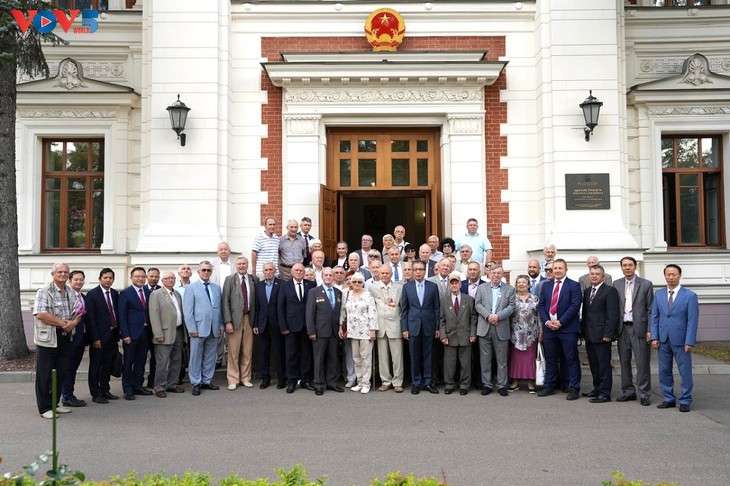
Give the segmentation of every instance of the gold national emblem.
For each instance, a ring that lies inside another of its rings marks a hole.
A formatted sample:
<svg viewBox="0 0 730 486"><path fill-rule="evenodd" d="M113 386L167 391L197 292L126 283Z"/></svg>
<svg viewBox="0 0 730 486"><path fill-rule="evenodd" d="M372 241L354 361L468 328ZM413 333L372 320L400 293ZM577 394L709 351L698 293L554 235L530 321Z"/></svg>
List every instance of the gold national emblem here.
<svg viewBox="0 0 730 486"><path fill-rule="evenodd" d="M365 32L367 40L373 47L373 51L396 51L398 46L402 43L405 31L405 23L401 15L397 11L387 8L383 8L374 11L370 14L365 23Z"/></svg>

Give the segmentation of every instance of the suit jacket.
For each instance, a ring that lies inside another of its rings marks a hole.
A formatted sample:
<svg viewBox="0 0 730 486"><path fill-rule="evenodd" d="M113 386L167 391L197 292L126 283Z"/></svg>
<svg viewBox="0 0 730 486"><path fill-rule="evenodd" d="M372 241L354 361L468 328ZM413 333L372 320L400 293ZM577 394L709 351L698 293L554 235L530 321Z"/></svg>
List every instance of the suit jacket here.
<svg viewBox="0 0 730 486"><path fill-rule="evenodd" d="M308 292L315 287L315 283L307 280L303 278L303 292L304 296L301 302L297 294L297 290L293 279L282 283L279 290L278 300L277 315L281 331L297 332L306 331L306 303L308 296Z"/></svg>
<svg viewBox="0 0 730 486"><path fill-rule="evenodd" d="M619 301L618 290L604 282L597 290L592 303L590 301L590 295L592 291L592 285L585 289L583 294L582 317L581 321L582 333L585 339L593 343L603 342L603 338L610 338L612 341L617 334L619 323Z"/></svg>
<svg viewBox="0 0 730 486"><path fill-rule="evenodd" d="M375 301L379 327L377 333L378 338L388 337L394 339L402 337L401 326L401 302L403 289L402 285L391 280L389 291L386 292L381 281L370 286L369 291L372 295Z"/></svg>
<svg viewBox="0 0 730 486"><path fill-rule="evenodd" d="M580 286L582 292L587 288L592 286L590 282L589 276L588 272L579 278L578 282ZM605 274L604 284L607 285L612 286L612 278L610 274Z"/></svg>
<svg viewBox="0 0 730 486"><path fill-rule="evenodd" d="M467 278L466 280L462 280L461 285L461 292L464 293L468 294L469 286L469 282ZM478 281L478 285L481 285L487 283L480 279Z"/></svg>
<svg viewBox="0 0 730 486"><path fill-rule="evenodd" d="M197 332L199 337L206 337L210 335L217 337L219 336L223 325L222 316L222 299L221 288L217 285L211 282L209 283L210 300L207 295L204 283L201 279L187 286L183 299L183 310L186 327L189 333Z"/></svg>
<svg viewBox="0 0 730 486"><path fill-rule="evenodd" d="M501 283L497 301L494 313L498 316L499 320L497 324L497 335L499 340L504 341L509 339L511 334L510 323L510 319L515 310L516 302L516 292L514 287L508 284ZM475 302L475 308L479 316L477 330L477 336L486 336L491 325L487 320L488 316L492 313L492 293L491 284L478 286Z"/></svg>
<svg viewBox="0 0 730 486"><path fill-rule="evenodd" d="M475 302L468 294L460 293L459 298L459 313L457 317L453 304L451 291L449 294L442 298L440 306L440 339L447 338L449 347L464 346L470 346L469 338L476 336L478 315L475 306Z"/></svg>
<svg viewBox="0 0 730 486"><path fill-rule="evenodd" d="M545 323L551 319L549 313L555 280L546 280L541 288L538 304L538 309L542 325L545 333L580 333L580 325L579 312L582 301L582 294L578 283L566 277L562 279L560 292L557 307L557 320L559 320L562 326L558 331L554 331L544 326Z"/></svg>
<svg viewBox="0 0 730 486"><path fill-rule="evenodd" d="M426 263L426 278L430 278L436 275L435 268L435 266L437 262L429 259Z"/></svg>
<svg viewBox="0 0 730 486"><path fill-rule="evenodd" d="M110 333L112 326L112 321L108 309L105 296L104 289L99 285L88 292L86 296L86 306L87 312L86 317L86 328L90 343L97 341L105 341ZM118 313L119 292L112 288L110 291L112 306L118 321L119 311Z"/></svg>
<svg viewBox="0 0 730 486"><path fill-rule="evenodd" d="M223 320L224 323L232 322L234 329L239 329L243 321L243 295L241 287L241 275L237 272L225 278L222 290ZM248 297L248 305L249 323L253 328L255 321L255 294L256 278L246 273L246 281Z"/></svg>
<svg viewBox="0 0 730 486"><path fill-rule="evenodd" d="M418 336L422 332L427 335L435 336L439 323L439 313L440 303L438 286L432 282L424 280L424 286L423 305L419 303L415 279L403 285L401 301L401 332L408 331L410 336Z"/></svg>
<svg viewBox="0 0 730 486"><path fill-rule="evenodd" d="M450 294L450 291L448 283L444 286L441 285L442 278L438 275L433 276L426 279L436 284L438 288L439 294L439 298L442 299L446 295ZM445 278L448 280L448 276Z"/></svg>
<svg viewBox="0 0 730 486"><path fill-rule="evenodd" d="M636 333L640 335L645 335L649 330L649 317L651 313L653 298L653 285L651 281L635 275L632 290L632 307L633 325ZM623 323L624 307L626 298L625 293L626 279L622 278L612 283L613 287L617 289L619 297L619 325L618 334L621 334L623 328L622 321Z"/></svg>
<svg viewBox="0 0 730 486"><path fill-rule="evenodd" d="M155 341L155 344L171 345L175 343L177 327L177 311L173 303L172 298L176 301L181 314L183 314L183 303L182 298L178 292L173 290L174 296L170 296L169 292L165 287L152 292L149 302L150 322L154 339L155 338L163 337L162 343ZM184 326L184 314L181 317Z"/></svg>
<svg viewBox="0 0 730 486"><path fill-rule="evenodd" d="M320 285L309 291L306 300L306 326L308 335L315 335L322 338L337 337L339 325L342 302L342 292L338 289L333 287L335 302L335 306L333 309L324 286Z"/></svg>
<svg viewBox="0 0 730 486"><path fill-rule="evenodd" d="M668 292L666 288L660 289L655 293L652 308L650 325L651 329L651 340L658 340L663 343L670 339L672 345L686 345L695 346L698 326L699 311L697 294L682 286L675 296L671 309L668 304Z"/></svg>
<svg viewBox="0 0 730 486"><path fill-rule="evenodd" d="M279 290L281 286L281 279L274 278L271 290L271 294L268 303L266 293L266 281L262 280L256 283L255 288L255 319L251 319L253 328L258 328L258 333L263 333L269 325L276 326L278 332L278 322L277 311Z"/></svg>
<svg viewBox="0 0 730 486"><path fill-rule="evenodd" d="M119 295L119 311L117 315L122 339L129 337L132 339L137 339L141 337L146 327L149 323L149 301L150 293L148 289L143 288L143 293L145 297L146 307L143 307L138 291L134 286L130 286L122 291Z"/></svg>

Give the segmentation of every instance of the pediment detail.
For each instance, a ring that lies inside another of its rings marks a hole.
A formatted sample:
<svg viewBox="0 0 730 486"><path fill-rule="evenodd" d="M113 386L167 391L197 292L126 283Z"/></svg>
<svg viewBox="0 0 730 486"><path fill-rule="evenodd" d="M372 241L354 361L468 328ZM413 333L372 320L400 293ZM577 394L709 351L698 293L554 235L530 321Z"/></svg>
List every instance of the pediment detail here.
<svg viewBox="0 0 730 486"><path fill-rule="evenodd" d="M40 79L18 84L17 89L18 94L31 93L67 93L72 92L79 93L130 93L134 91L133 88L112 83L85 77L83 66L80 62L72 58L68 57L60 61L55 76L44 79Z"/></svg>
<svg viewBox="0 0 730 486"><path fill-rule="evenodd" d="M730 89L730 76L716 73L711 70L707 57L697 52L683 61L681 73L660 79L639 84L631 88L632 92L645 91L690 90L711 90Z"/></svg>

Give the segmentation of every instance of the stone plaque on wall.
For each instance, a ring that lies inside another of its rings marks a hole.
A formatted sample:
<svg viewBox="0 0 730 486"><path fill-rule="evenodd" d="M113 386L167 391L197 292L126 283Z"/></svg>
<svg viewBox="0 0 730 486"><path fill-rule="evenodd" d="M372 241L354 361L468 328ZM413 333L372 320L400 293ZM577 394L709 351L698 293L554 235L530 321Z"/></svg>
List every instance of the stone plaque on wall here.
<svg viewBox="0 0 730 486"><path fill-rule="evenodd" d="M565 174L566 188L566 210L585 210L610 209L610 198L609 177L609 173L600 173L596 174Z"/></svg>

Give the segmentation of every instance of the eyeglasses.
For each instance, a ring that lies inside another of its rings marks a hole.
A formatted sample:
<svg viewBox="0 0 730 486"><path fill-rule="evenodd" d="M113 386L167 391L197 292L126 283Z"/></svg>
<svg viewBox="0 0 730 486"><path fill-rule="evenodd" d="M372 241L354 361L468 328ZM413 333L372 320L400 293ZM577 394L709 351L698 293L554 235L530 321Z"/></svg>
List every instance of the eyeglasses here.
<svg viewBox="0 0 730 486"><path fill-rule="evenodd" d="M374 255L375 254L371 255L368 255L368 258L379 258L379 255Z"/></svg>
<svg viewBox="0 0 730 486"><path fill-rule="evenodd" d="M359 280L355 280L357 281L351 281L352 284L364 284L364 282Z"/></svg>
<svg viewBox="0 0 730 486"><path fill-rule="evenodd" d="M553 270L549 268L547 268L546 267L545 272L552 272Z"/></svg>
<svg viewBox="0 0 730 486"><path fill-rule="evenodd" d="M212 272L212 269L202 269L199 271L207 273Z"/></svg>

